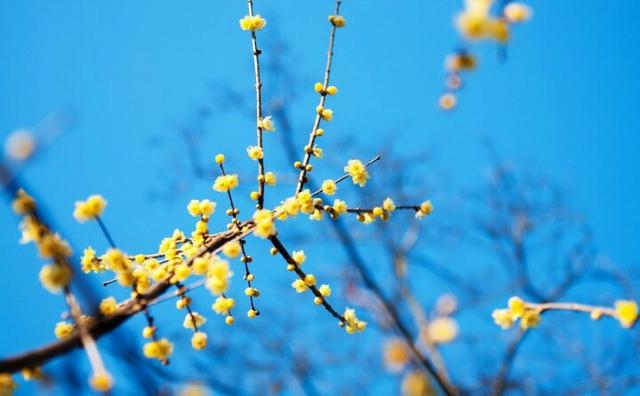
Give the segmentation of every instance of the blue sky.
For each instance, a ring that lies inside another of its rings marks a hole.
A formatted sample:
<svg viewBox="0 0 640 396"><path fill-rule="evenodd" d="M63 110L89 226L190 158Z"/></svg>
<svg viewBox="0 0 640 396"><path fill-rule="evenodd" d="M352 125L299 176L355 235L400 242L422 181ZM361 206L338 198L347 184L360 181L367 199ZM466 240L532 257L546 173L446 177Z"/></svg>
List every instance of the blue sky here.
<svg viewBox="0 0 640 396"><path fill-rule="evenodd" d="M341 92L330 101L336 117L332 127L339 136L352 135L365 142L383 141L392 134L398 148L409 153L428 148L436 155L438 166L450 172L454 185L474 185L484 176L488 162L481 140L490 139L501 155L551 177L568 191L573 205L591 222L601 252L623 267L637 267L640 219L635 210L640 191L640 121L638 115L640 52L638 44L640 7L635 1L577 1L533 2L534 20L515 29L507 63L497 62L493 45L479 45L479 69L467 76L456 111L442 114L435 105L444 85L443 58L458 42L451 18L462 2L452 0L388 2L345 0L343 10L349 26L338 32L333 80ZM149 191L163 185L175 129L193 117L194 109L210 100L210 83L223 81L251 97L253 76L247 35L239 30L237 20L247 12L243 1L113 1L100 3L63 0L53 2L35 1L0 2L0 141L17 128L32 126L55 109L72 109L78 123L22 174L37 196L42 197L64 232L79 246L106 247L95 226L75 224L71 216L74 201L97 191L109 199L107 223L127 250L150 249L175 227L190 227L182 203L193 196L210 193L209 182L200 182L175 202L149 201ZM40 264L31 246L17 246L16 220L8 208L0 211L0 250L4 252L0 288L10 295L1 306L3 316L14 318L14 326L1 329L0 357L51 339L51 329L62 307L60 300L33 286ZM329 0L256 2L257 11L268 18L269 24L261 37L277 31L291 50L288 58L300 81L298 101L292 111L297 131L306 136L315 102L312 84L321 78L326 48L327 16L334 6ZM242 154L254 138L251 122L236 115L221 115L215 123L215 135L204 138L201 150L208 161L217 151L235 155L240 172L254 168ZM343 161L346 154L326 154L335 162ZM267 79L263 89L268 100L270 87Z"/></svg>

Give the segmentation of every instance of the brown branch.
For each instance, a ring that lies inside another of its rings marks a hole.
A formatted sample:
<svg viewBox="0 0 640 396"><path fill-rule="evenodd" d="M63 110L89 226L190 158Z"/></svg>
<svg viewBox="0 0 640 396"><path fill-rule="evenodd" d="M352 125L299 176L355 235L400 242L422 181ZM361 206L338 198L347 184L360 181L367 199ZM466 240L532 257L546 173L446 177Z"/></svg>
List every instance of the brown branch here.
<svg viewBox="0 0 640 396"><path fill-rule="evenodd" d="M171 288L172 284L168 281L163 281L150 288L148 292L134 299L130 299L121 303L117 313L107 317L103 316L91 317L86 321L86 331L96 339L113 331L130 318L143 310L157 298L161 296ZM0 372L13 373L26 368L37 367L55 358L66 354L77 348L82 347L81 334L76 330L73 334L66 338L28 352L15 356L0 360ZM219 250L228 242L239 239L248 233L253 227L253 223L244 223L249 228L244 233L237 231L229 231L217 235L213 238L206 242L205 246L193 257L187 261L187 265L191 265L195 259Z"/></svg>

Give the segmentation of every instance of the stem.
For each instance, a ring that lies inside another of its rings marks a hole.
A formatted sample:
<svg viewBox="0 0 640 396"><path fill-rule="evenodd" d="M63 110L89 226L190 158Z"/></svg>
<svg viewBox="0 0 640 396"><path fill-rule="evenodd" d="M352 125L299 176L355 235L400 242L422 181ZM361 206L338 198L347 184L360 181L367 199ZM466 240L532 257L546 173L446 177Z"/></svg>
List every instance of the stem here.
<svg viewBox="0 0 640 396"><path fill-rule="evenodd" d="M329 38L329 42L327 54L327 58L324 76L323 85L324 91L328 86L330 79L332 63L334 52L333 54L335 35L337 29L336 25L332 25ZM305 153L298 179L296 190L296 194L302 190L307 180L306 176L307 172L306 167L309 163L312 155L308 149ZM320 125L322 118L320 114L317 114L309 138L308 147L312 149L315 143L316 132ZM320 97L319 106L325 107L326 99L326 94L322 94ZM335 15L339 15L340 10L341 0L336 0Z"/></svg>

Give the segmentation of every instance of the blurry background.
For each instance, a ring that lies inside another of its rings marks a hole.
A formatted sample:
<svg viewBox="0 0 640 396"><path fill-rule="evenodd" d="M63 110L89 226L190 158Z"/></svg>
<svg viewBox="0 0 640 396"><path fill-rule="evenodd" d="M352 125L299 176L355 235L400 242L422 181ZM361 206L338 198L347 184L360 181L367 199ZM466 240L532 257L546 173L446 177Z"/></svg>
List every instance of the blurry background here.
<svg viewBox="0 0 640 396"><path fill-rule="evenodd" d="M487 386L497 374L507 346L517 331L506 332L494 325L489 313L514 293L536 300L535 292L510 278L511 259L500 235L488 228L510 229L522 219L540 219L542 233L527 241L529 274L539 289L550 290L564 278L555 272L578 244L594 272L560 299L608 305L618 298L637 298L639 217L634 209L640 190L638 95L638 5L631 1L593 1L531 2L535 18L514 30L506 62L498 62L492 43L473 47L480 66L467 76L455 110L445 114L436 105L444 85L443 57L461 44L451 20L462 5L458 0L373 2L346 0L342 9L349 25L337 33L332 81L341 91L328 101L335 114L321 143L326 159L316 162L316 179L338 176L348 158L368 159L380 152L384 158L370 171L377 180L365 194L345 184L340 190L352 203L378 203L387 195L413 202L431 198L437 210L416 232L419 239L408 255L411 288L425 311L431 312L438 297L449 292L459 299L458 339L440 348L454 383L474 393L489 393ZM46 208L58 231L73 242L77 253L90 244L100 253L108 246L95 224L77 224L71 216L74 201L99 192L110 202L104 218L119 245L129 253L154 251L160 240L178 227L188 232L194 224L184 208L188 199L213 198L224 208L227 202L210 189L216 173L212 157L219 152L227 153L229 170L240 174L241 180L253 180L256 165L246 157L245 147L254 143L253 75L248 34L238 29L238 19L246 14L246 3L217 1L81 3L65 0L0 2L0 142L17 129L34 128L54 112L64 118L65 131L26 165L16 168L21 180ZM154 309L162 333L176 340L176 363L166 368L150 361L141 385L125 361L139 358L141 318L134 318L115 336L130 340L132 354L117 355L123 344L105 338L99 342L118 383L115 394L170 393L193 380L204 381L218 393L255 394L267 384L277 394L397 394L405 372L384 374L382 351L389 334L383 324L362 335L347 338L328 315L314 307L308 295L295 295L282 262L267 255L268 244L251 238L248 249L257 259L252 267L264 296L258 302L264 314L251 324L245 319L240 276L234 281L239 325L229 329L208 309L214 298L203 290L195 294L195 309L209 317L206 327L213 345L206 353L193 352L172 301ZM331 0L258 2L255 9L269 21L259 38L265 64L264 95L272 114L285 105L289 130L277 116L278 133L266 135L266 165L279 174L281 187L267 192L267 204L273 206L293 190L293 174L283 141L284 134L295 143L298 156L311 128L317 97L312 87L323 75L328 33L326 18L334 9ZM512 393L635 393L639 379L637 330L624 330L611 320L596 324L581 315L551 313L523 345L512 366ZM0 327L0 356L8 356L53 340L53 327L64 309L62 299L51 295L36 283L41 263L32 246L18 245L17 220L7 204L0 212L1 289L6 294L0 309L5 321ZM281 230L289 249L305 249L308 268L336 288L336 306L366 306L374 298L358 292L358 278L349 272L349 261L330 227L298 219ZM398 216L388 230L348 222L367 265L412 327L411 310L403 305L393 273L398 264L386 236L398 243L414 225L409 217ZM54 380L66 379L48 390L64 394L69 385L85 387L85 355L78 353L47 366ZM98 295L127 296L120 289L102 289L99 276L85 278ZM252 203L246 198L254 183L247 182L235 194L249 214ZM45 389L36 385L20 384L24 395ZM310 367L310 380L296 370L301 364ZM364 319L376 324L376 312L368 312ZM221 227L226 223L220 211L214 223ZM284 348L287 352L274 357L272 348Z"/></svg>

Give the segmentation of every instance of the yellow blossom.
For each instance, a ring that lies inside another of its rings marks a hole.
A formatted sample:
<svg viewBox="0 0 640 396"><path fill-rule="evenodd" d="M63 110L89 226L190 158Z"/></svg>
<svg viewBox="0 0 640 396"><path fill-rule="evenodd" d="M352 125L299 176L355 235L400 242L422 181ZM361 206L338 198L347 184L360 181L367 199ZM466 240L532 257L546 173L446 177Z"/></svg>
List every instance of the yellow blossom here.
<svg viewBox="0 0 640 396"><path fill-rule="evenodd" d="M19 189L16 194L14 201L12 203L12 207L15 213L19 215L25 215L34 211L36 207L35 200L22 189Z"/></svg>
<svg viewBox="0 0 640 396"><path fill-rule="evenodd" d="M504 7L503 13L508 22L513 23L518 23L525 22L531 18L532 12L530 7L522 3L516 2L510 2Z"/></svg>
<svg viewBox="0 0 640 396"><path fill-rule="evenodd" d="M54 332L55 336L59 339L61 339L65 338L69 336L73 333L74 328L72 324L67 322L58 322L55 327Z"/></svg>
<svg viewBox="0 0 640 396"><path fill-rule="evenodd" d="M330 296L332 291L331 290L330 286L326 284L324 284L320 286L319 289L320 294L324 297L328 297Z"/></svg>
<svg viewBox="0 0 640 396"><path fill-rule="evenodd" d="M513 325L513 319L508 309L497 309L492 312L492 316L496 324L505 330L509 328Z"/></svg>
<svg viewBox="0 0 640 396"><path fill-rule="evenodd" d="M239 20L240 26L242 30L248 30L254 32L263 29L266 25L266 20L259 15L251 16L248 15Z"/></svg>
<svg viewBox="0 0 640 396"><path fill-rule="evenodd" d="M336 192L338 187L337 186L334 180L328 179L324 180L321 186L323 193L329 195L334 195Z"/></svg>
<svg viewBox="0 0 640 396"><path fill-rule="evenodd" d="M222 294L228 289L229 283L229 278L234 274L230 271L228 261L217 259L211 262L207 275L207 279L206 286L213 294L218 295Z"/></svg>
<svg viewBox="0 0 640 396"><path fill-rule="evenodd" d="M351 177L354 184L358 184L361 188L365 185L369 176L367 169L361 161L356 159L350 159L344 169L344 171Z"/></svg>
<svg viewBox="0 0 640 396"><path fill-rule="evenodd" d="M212 305L212 309L218 314L228 314L231 309L235 306L235 300L232 298L228 298L221 296L219 296Z"/></svg>
<svg viewBox="0 0 640 396"><path fill-rule="evenodd" d="M384 365L390 372L399 372L410 360L410 353L406 344L404 341L398 338L393 338L386 341L384 345L383 356Z"/></svg>
<svg viewBox="0 0 640 396"><path fill-rule="evenodd" d="M616 317L620 322L623 327L628 328L632 327L638 318L638 306L636 302L631 300L619 300L615 302L615 311Z"/></svg>
<svg viewBox="0 0 640 396"><path fill-rule="evenodd" d="M145 326L143 329L142 333L143 337L148 339L153 337L155 333L156 328L152 326Z"/></svg>
<svg viewBox="0 0 640 396"><path fill-rule="evenodd" d="M439 99L439 104L440 108L447 111L452 109L456 106L457 100L456 96L451 93L444 93Z"/></svg>
<svg viewBox="0 0 640 396"><path fill-rule="evenodd" d="M474 56L465 52L457 52L447 56L445 59L445 66L448 71L453 72L457 72L461 70L473 70L476 66L477 62Z"/></svg>
<svg viewBox="0 0 640 396"><path fill-rule="evenodd" d="M348 308L344 310L343 316L346 322L345 325L345 329L348 334L351 334L357 332L361 332L366 329L367 323L358 319L356 313L354 309Z"/></svg>
<svg viewBox="0 0 640 396"><path fill-rule="evenodd" d="M254 160L258 160L263 159L264 154L262 148L258 146L250 146L247 148L247 152L250 159Z"/></svg>
<svg viewBox="0 0 640 396"><path fill-rule="evenodd" d="M99 306L99 309L102 314L106 316L110 316L114 315L117 311L118 309L118 305L114 297L109 297L102 300Z"/></svg>
<svg viewBox="0 0 640 396"><path fill-rule="evenodd" d="M131 263L124 253L118 249L110 248L103 257L103 260L106 266L111 270L118 273L128 271L131 267Z"/></svg>
<svg viewBox="0 0 640 396"><path fill-rule="evenodd" d="M338 90L336 86L331 86L327 87L326 91L328 95L334 95L338 93Z"/></svg>
<svg viewBox="0 0 640 396"><path fill-rule="evenodd" d="M307 284L301 279L297 279L292 282L291 286L295 289L297 293L301 293L307 290L308 288Z"/></svg>
<svg viewBox="0 0 640 396"><path fill-rule="evenodd" d="M254 213L253 218L255 225L254 234L262 238L267 238L271 236L276 234L276 230L274 222L273 214L270 210L262 209L263 210L258 210Z"/></svg>
<svg viewBox="0 0 640 396"><path fill-rule="evenodd" d="M448 317L438 317L429 323L429 324L424 330L423 337L424 335L429 342L442 344L450 342L454 340L458 333L458 326L455 320Z"/></svg>
<svg viewBox="0 0 640 396"><path fill-rule="evenodd" d="M431 383L426 375L422 371L416 370L410 372L406 374L402 381L401 390L402 388L402 396L429 396L434 394Z"/></svg>
<svg viewBox="0 0 640 396"><path fill-rule="evenodd" d="M433 206L430 200L423 202L418 209L416 213L416 218L422 218L426 216L431 214L433 211Z"/></svg>
<svg viewBox="0 0 640 396"><path fill-rule="evenodd" d="M191 338L192 347L197 350L201 350L205 348L207 344L207 334L203 332L199 331L193 334L192 339Z"/></svg>
<svg viewBox="0 0 640 396"><path fill-rule="evenodd" d="M81 265L82 271L86 273L93 272L102 272L106 270L106 266L96 257L96 252L93 248L89 247L84 250L83 255L81 259Z"/></svg>
<svg viewBox="0 0 640 396"><path fill-rule="evenodd" d="M516 319L520 317L524 314L526 307L526 303L520 298L516 296L509 298L508 303L509 311L511 315L514 319Z"/></svg>
<svg viewBox="0 0 640 396"><path fill-rule="evenodd" d="M346 21L344 17L340 15L330 15L328 18L329 22L334 26L338 28L344 27L346 25Z"/></svg>
<svg viewBox="0 0 640 396"><path fill-rule="evenodd" d="M92 195L85 201L77 201L75 204L75 209L73 215L79 222L83 222L87 220L93 219L101 215L105 208L107 204L106 200L100 195Z"/></svg>
<svg viewBox="0 0 640 396"><path fill-rule="evenodd" d="M163 338L156 341L151 341L145 344L143 348L143 354L148 358L153 358L157 359L161 361L166 361L169 356L173 353L173 345L170 341L165 338Z"/></svg>
<svg viewBox="0 0 640 396"><path fill-rule="evenodd" d="M92 389L98 392L108 392L112 388L113 384L113 379L111 375L103 370L98 372L94 373L90 379L90 385Z"/></svg>
<svg viewBox="0 0 640 396"><path fill-rule="evenodd" d="M333 117L333 111L330 109L323 109L320 114L322 119L326 121L332 121Z"/></svg>
<svg viewBox="0 0 640 396"><path fill-rule="evenodd" d="M338 199L336 199L332 207L336 215L339 215L347 212L347 205L345 201Z"/></svg>
<svg viewBox="0 0 640 396"><path fill-rule="evenodd" d="M272 132L276 130L275 125L271 116L266 116L268 117L261 118L258 122L258 127L259 127L263 130Z"/></svg>
<svg viewBox="0 0 640 396"><path fill-rule="evenodd" d="M276 175L272 172L266 172L264 176L264 180L265 184L272 186L276 185L277 181L277 179Z"/></svg>
<svg viewBox="0 0 640 396"><path fill-rule="evenodd" d="M386 198L383 202L383 209L388 212L393 212L396 208L396 206L394 202L391 198Z"/></svg>
<svg viewBox="0 0 640 396"><path fill-rule="evenodd" d="M306 256L303 250L298 250L300 251L293 251L291 256L298 266L301 266L306 260Z"/></svg>
<svg viewBox="0 0 640 396"><path fill-rule="evenodd" d="M217 177L212 188L216 191L221 192L226 192L238 186L238 174L231 174L229 175L225 175Z"/></svg>
<svg viewBox="0 0 640 396"><path fill-rule="evenodd" d="M184 320L183 325L185 328L193 330L197 327L201 327L206 321L205 317L196 312L190 312L192 313L187 313Z"/></svg>
<svg viewBox="0 0 640 396"><path fill-rule="evenodd" d="M236 241L232 241L225 244L222 251L227 257L231 258L235 258L239 256L241 252L241 246L240 242Z"/></svg>
<svg viewBox="0 0 640 396"><path fill-rule="evenodd" d="M520 319L520 324L521 328L525 330L530 328L537 327L541 321L541 317L539 311L531 309L525 310Z"/></svg>
<svg viewBox="0 0 640 396"><path fill-rule="evenodd" d="M223 164L225 160L225 156L222 154L217 154L214 159L217 164Z"/></svg>
<svg viewBox="0 0 640 396"><path fill-rule="evenodd" d="M66 265L56 264L50 264L42 267L39 276L42 285L52 293L56 293L62 290L66 286L68 285L71 279L72 275L70 268Z"/></svg>

